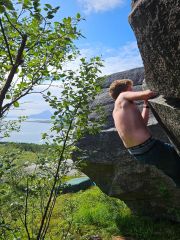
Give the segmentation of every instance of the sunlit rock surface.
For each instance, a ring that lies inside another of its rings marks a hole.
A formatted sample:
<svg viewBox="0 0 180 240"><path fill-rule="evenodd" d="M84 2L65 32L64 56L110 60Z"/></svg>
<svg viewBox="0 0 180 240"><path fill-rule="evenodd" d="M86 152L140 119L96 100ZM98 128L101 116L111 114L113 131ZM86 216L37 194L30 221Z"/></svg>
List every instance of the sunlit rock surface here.
<svg viewBox="0 0 180 240"><path fill-rule="evenodd" d="M180 0L137 0L132 2L132 11L129 17L129 21L136 36L139 49L144 63L146 84L151 89L158 92L161 96L151 102L154 114L157 117L158 121L166 132L180 154Z"/></svg>
<svg viewBox="0 0 180 240"><path fill-rule="evenodd" d="M141 164L132 157L125 148L115 129L112 114L114 103L109 96L108 91L109 86L115 79L129 78L133 80L136 90L141 90L141 85L144 78L144 69L142 68L132 69L132 70L114 74L107 77L103 87L102 93L98 95L92 104L92 106L100 103L104 108L104 112L106 115L106 121L100 134L86 136L78 142L78 146L81 150L81 152L74 154L74 160L81 159L82 163L81 170L86 174L99 186L102 191L111 196L113 196L125 201L132 210L141 214L156 217L162 217L176 221L180 221L180 190L175 181L163 172L163 166L160 168L150 165ZM169 141L167 136L151 113L149 124L149 127L154 137L166 142ZM91 117L98 119L100 117L96 114L92 114ZM142 102L138 102L139 108L141 109Z"/></svg>
<svg viewBox="0 0 180 240"><path fill-rule="evenodd" d="M77 144L82 151L74 155L74 161L79 157L85 164L81 166L82 171L86 174L107 194L124 200L131 209L135 212L157 218L164 218L178 222L180 222L180 193L179 180L171 178L164 169L163 162L163 158L159 167L147 164L141 164L134 159L130 155L124 147L114 127L112 116L113 102L108 95L108 88L113 80L124 78L129 78L133 80L137 90L141 88L141 84L144 77L144 69L146 83L148 88L159 93L159 96L149 101L155 118L151 115L149 126L153 136L166 142L171 141L180 153L180 40L180 0L132 0L132 12L130 13L129 20L137 39L138 46L144 63L144 68L135 69L121 73L117 73L112 75L107 78L102 92L92 104L92 106L100 103L105 107L106 121L100 134L93 136L86 136ZM90 116L97 119L100 117L96 114ZM173 164L169 162L171 168ZM177 168L173 171L177 173ZM138 103L140 107L142 103Z"/></svg>

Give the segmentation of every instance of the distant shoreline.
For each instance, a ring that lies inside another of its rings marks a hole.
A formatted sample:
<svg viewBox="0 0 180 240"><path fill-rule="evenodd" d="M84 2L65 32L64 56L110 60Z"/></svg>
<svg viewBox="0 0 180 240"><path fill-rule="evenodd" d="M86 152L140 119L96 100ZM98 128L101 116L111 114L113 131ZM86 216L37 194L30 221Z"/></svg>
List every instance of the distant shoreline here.
<svg viewBox="0 0 180 240"><path fill-rule="evenodd" d="M26 120L21 122L19 126L20 126L20 131L12 131L10 135L10 137L5 138L4 137L2 141L9 142L15 142L34 143L39 144L44 143L44 140L42 138L42 134L45 133L52 134L52 132L51 127L53 126L53 122L48 119L26 119ZM16 120L18 119L7 119L7 118L3 120L7 122L5 124L11 123L11 121Z"/></svg>
<svg viewBox="0 0 180 240"><path fill-rule="evenodd" d="M23 122L31 122L44 123L51 123L51 121L49 120L37 120L33 119L31 120L27 120Z"/></svg>
<svg viewBox="0 0 180 240"><path fill-rule="evenodd" d="M49 119L28 119L22 122L31 122L44 123L49 123L53 122ZM18 118L9 117L4 120L4 121L13 120L18 120Z"/></svg>

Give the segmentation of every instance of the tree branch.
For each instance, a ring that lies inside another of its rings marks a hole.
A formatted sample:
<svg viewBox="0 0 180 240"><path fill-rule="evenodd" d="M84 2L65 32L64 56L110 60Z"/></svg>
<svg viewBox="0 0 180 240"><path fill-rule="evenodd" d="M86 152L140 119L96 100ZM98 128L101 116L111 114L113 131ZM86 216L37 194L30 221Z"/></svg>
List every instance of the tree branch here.
<svg viewBox="0 0 180 240"><path fill-rule="evenodd" d="M42 33L44 33L46 28L46 23L47 25L46 18L45 21L44 26L42 31L37 37L37 41L35 41L35 43L25 51L29 52L32 48L33 49L37 44L38 46L40 35L41 37Z"/></svg>
<svg viewBox="0 0 180 240"><path fill-rule="evenodd" d="M26 95L28 95L31 90L33 86L31 86L31 87L26 90L28 91L26 91L18 97L14 99L14 100L9 103L8 103L2 107L1 112L2 115L4 115L4 114L13 104Z"/></svg>
<svg viewBox="0 0 180 240"><path fill-rule="evenodd" d="M1 17L0 19L0 25L1 29L5 42L8 52L10 60L12 67L14 65L12 57L10 50L9 44L7 38L5 34L4 27L3 28Z"/></svg>
<svg viewBox="0 0 180 240"><path fill-rule="evenodd" d="M56 185L58 180L59 172L65 149L66 149L66 144L68 140L70 130L71 130L72 125L74 118L72 119L67 130L66 137L64 141L62 149L58 162L58 164L54 178L54 181L50 194L45 210L40 226L37 238L37 240L44 239L45 235L47 231L47 226L49 226L49 220L51 219L47 219L47 215L49 215L48 212L50 207L50 210L50 216L53 209L53 207L51 209L51 206L54 206L55 204L55 202L52 202L53 196L53 194L56 194ZM74 116L75 117L77 111L79 107L76 108L74 112Z"/></svg>
<svg viewBox="0 0 180 240"><path fill-rule="evenodd" d="M10 87L15 74L19 66L22 62L23 53L26 43L27 39L27 35L23 35L21 44L16 57L15 64L13 64L12 68L5 83L5 84L2 89L0 95L0 117L2 117L2 105L5 98L5 96L8 91Z"/></svg>
<svg viewBox="0 0 180 240"><path fill-rule="evenodd" d="M32 82L30 87L23 89L25 90L22 90L26 92L22 93L17 97L9 103L6 104L2 107L1 108L0 114L2 115L17 101L26 95L29 94L29 93L37 82L41 80L43 76L42 76L38 78L34 81L34 78L36 75L40 70L41 69L42 69L44 65L45 67L46 62L46 60L41 67L39 67L37 71L33 73ZM53 81L52 79L51 81L47 88L41 92L48 90L48 89L51 85ZM40 92L30 92L33 93L42 93Z"/></svg>
<svg viewBox="0 0 180 240"><path fill-rule="evenodd" d="M46 65L47 59L46 59L42 65L42 66L39 67L33 74L31 85L30 87L23 89L24 93L21 92L21 94L9 103L8 103L3 106L1 106L1 99L0 102L0 117L4 116L3 115L13 104L14 103L26 95L29 94L29 93L37 82L41 80L42 80L43 76L43 75L38 78L34 80L35 77L40 70ZM53 81L52 79L51 81L47 88L46 89L47 91L48 89L51 85ZM38 92L31 92L34 93L38 93ZM39 92L39 94L40 93L42 92ZM1 98L1 94L0 96Z"/></svg>
<svg viewBox="0 0 180 240"><path fill-rule="evenodd" d="M22 31L18 31L20 30L11 22L7 13L5 11L5 15L7 19L7 20L12 27L22 36L24 35L20 32Z"/></svg>
<svg viewBox="0 0 180 240"><path fill-rule="evenodd" d="M27 218L28 208L28 204L29 190L29 180L27 177L27 182L26 189L27 187L26 191L25 206L24 220L24 224L28 238L28 240L32 239L30 238L30 234L28 228Z"/></svg>

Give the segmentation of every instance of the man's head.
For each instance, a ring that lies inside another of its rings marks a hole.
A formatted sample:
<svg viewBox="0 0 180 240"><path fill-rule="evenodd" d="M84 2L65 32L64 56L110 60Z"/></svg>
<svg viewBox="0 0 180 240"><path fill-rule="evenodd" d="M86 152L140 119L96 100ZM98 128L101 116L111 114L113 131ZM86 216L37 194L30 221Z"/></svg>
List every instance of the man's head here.
<svg viewBox="0 0 180 240"><path fill-rule="evenodd" d="M109 90L109 94L115 101L121 92L132 90L131 89L131 88L133 85L133 81L129 79L124 79L120 80L115 80L110 86Z"/></svg>

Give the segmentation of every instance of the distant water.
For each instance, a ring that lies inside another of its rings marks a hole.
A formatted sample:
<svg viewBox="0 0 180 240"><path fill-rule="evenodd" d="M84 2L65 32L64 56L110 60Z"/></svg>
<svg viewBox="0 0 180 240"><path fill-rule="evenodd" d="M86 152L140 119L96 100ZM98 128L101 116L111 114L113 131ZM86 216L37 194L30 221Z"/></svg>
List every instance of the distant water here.
<svg viewBox="0 0 180 240"><path fill-rule="evenodd" d="M12 132L10 137L8 138L4 138L0 141L5 142L19 142L30 143L43 144L44 142L41 138L42 133L46 132L50 132L51 123L47 121L43 120L38 120L34 121L26 121L21 124L21 128L20 132Z"/></svg>

